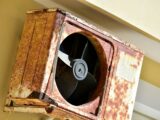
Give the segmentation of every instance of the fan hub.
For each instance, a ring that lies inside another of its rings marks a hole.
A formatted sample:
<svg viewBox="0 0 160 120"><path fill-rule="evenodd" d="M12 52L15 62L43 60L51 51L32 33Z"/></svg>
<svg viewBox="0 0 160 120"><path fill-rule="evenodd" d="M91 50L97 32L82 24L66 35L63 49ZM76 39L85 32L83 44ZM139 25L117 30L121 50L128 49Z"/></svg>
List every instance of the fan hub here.
<svg viewBox="0 0 160 120"><path fill-rule="evenodd" d="M83 59L75 59L73 62L73 69L72 67L74 77L78 80L80 81L85 79L87 75L88 71L88 67L86 63Z"/></svg>

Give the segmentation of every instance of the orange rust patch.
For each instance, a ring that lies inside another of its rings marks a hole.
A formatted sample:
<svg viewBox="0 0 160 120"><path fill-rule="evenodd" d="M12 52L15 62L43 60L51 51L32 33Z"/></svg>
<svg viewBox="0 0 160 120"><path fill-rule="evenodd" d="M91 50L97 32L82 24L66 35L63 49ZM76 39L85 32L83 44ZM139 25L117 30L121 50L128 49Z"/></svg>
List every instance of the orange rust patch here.
<svg viewBox="0 0 160 120"><path fill-rule="evenodd" d="M113 96L108 99L107 110L106 114L107 120L109 119L110 120L115 120L119 118L123 119L127 119L126 118L128 114L128 103L124 100L127 96L127 92L130 86L130 84L126 81L121 82L121 81L117 79L113 80L116 81L112 83L112 86L114 86L112 95L110 96Z"/></svg>

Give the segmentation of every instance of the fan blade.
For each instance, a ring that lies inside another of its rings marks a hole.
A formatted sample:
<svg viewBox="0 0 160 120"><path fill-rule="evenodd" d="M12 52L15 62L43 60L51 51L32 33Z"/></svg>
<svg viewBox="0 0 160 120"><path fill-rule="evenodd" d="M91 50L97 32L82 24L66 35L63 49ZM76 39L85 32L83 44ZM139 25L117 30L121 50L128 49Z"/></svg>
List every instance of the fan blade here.
<svg viewBox="0 0 160 120"><path fill-rule="evenodd" d="M95 88L97 84L96 80L92 74L90 73L88 73L86 78L82 81L78 82L77 88L76 89L68 100L70 102L76 105L79 105L85 102L85 100L87 100L91 91L95 89L93 88Z"/></svg>
<svg viewBox="0 0 160 120"><path fill-rule="evenodd" d="M58 56L64 63L70 67L71 67L71 60L70 60L68 55L63 52L59 50L58 51Z"/></svg>
<svg viewBox="0 0 160 120"><path fill-rule="evenodd" d="M97 69L96 65L98 61L97 60L97 55L95 50L92 44L88 41L87 41L83 49L83 50L82 54L81 59L85 60L86 64L87 62L88 67L88 71L93 74L95 70L96 69Z"/></svg>
<svg viewBox="0 0 160 120"><path fill-rule="evenodd" d="M85 55L86 50L88 49L88 41L87 41L84 47L82 52L81 59L83 59Z"/></svg>
<svg viewBox="0 0 160 120"><path fill-rule="evenodd" d="M56 82L60 91L61 91L62 96L66 99L67 99L72 95L75 90L77 86L78 82L74 77L72 73L72 72L71 68L70 68L66 66L67 67L63 70L62 71L56 78Z"/></svg>
<svg viewBox="0 0 160 120"><path fill-rule="evenodd" d="M95 88L95 87L97 83L96 79L95 78L92 74L88 72L87 76L85 80L87 80L85 82L87 85L88 83L91 89L94 88Z"/></svg>

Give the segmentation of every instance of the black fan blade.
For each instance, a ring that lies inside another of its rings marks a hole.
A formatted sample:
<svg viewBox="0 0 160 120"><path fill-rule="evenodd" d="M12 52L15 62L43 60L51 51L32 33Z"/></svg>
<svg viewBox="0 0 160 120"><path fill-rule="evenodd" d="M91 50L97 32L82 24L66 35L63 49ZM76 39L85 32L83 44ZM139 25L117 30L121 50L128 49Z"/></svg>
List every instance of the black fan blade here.
<svg viewBox="0 0 160 120"><path fill-rule="evenodd" d="M62 70L62 71L56 78L56 82L60 91L61 91L62 96L66 99L68 99L72 94L75 90L77 86L78 82L74 77L72 71L72 69L66 66L66 68Z"/></svg>
<svg viewBox="0 0 160 120"><path fill-rule="evenodd" d="M95 88L95 87L97 83L96 79L95 78L92 74L88 72L86 79L85 79L87 84L89 84L91 89L94 88Z"/></svg>
<svg viewBox="0 0 160 120"><path fill-rule="evenodd" d="M84 47L82 54L81 59L85 60L88 66L88 69L90 73L94 74L95 68L96 70L96 65L98 61L97 60L97 55L95 50L92 44L88 41L87 41Z"/></svg>
<svg viewBox="0 0 160 120"><path fill-rule="evenodd" d="M86 78L82 81L79 81L76 89L68 100L70 102L76 105L79 105L83 103L88 99L90 92L92 92L96 86L97 84L96 80L92 74L90 73L88 73Z"/></svg>
<svg viewBox="0 0 160 120"><path fill-rule="evenodd" d="M58 52L58 56L64 63L70 67L71 67L71 61L68 55L63 52L59 50Z"/></svg>
<svg viewBox="0 0 160 120"><path fill-rule="evenodd" d="M81 59L83 59L85 57L86 51L88 48L88 41L87 41L84 47L82 52Z"/></svg>

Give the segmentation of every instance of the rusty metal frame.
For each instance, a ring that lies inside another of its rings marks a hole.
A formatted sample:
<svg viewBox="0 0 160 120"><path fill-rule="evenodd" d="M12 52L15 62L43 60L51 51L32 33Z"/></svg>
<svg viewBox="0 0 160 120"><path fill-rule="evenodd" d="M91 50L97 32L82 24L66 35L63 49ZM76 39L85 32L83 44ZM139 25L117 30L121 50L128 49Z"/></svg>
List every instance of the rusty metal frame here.
<svg viewBox="0 0 160 120"><path fill-rule="evenodd" d="M123 42L108 33L97 28L78 18L71 14L61 10L57 9L46 9L44 10L36 10L28 12L17 54L15 66L12 75L8 94L5 106L5 111L15 111L24 112L41 113L57 118L63 119L86 120L118 120L116 119L130 120L132 115L136 92L138 84L140 72L142 64L143 58L143 53L132 45ZM100 76L97 89L95 89L93 99L88 103L77 106L72 105L63 98L58 90L55 80L55 75L57 60L57 53L60 44L66 37L73 33L79 33L84 35L88 37L96 49L96 51L100 60L101 67L100 70Z"/></svg>

